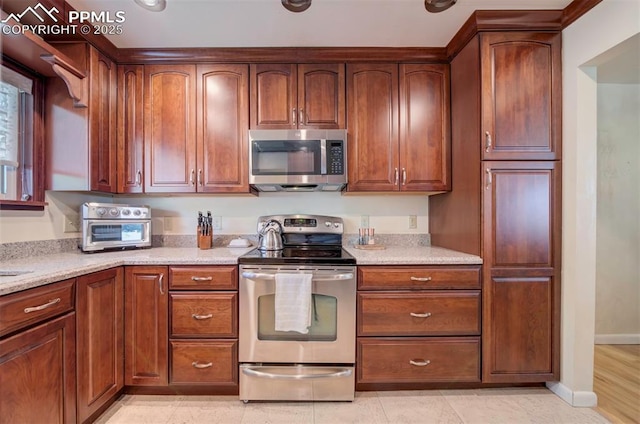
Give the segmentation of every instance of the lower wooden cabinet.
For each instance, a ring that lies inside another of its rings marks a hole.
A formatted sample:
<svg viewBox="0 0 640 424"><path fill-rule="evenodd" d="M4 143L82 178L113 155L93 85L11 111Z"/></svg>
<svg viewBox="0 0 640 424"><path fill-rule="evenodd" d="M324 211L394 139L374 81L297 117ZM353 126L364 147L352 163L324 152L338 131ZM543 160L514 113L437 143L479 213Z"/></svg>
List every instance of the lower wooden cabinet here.
<svg viewBox="0 0 640 424"><path fill-rule="evenodd" d="M479 265L441 266L358 266L357 320L356 390L375 390L388 388L403 389L426 387L433 383L481 383L481 286Z"/></svg>
<svg viewBox="0 0 640 424"><path fill-rule="evenodd" d="M4 423L31 423L64 424L76 423L76 400L75 313L71 312L0 341L0 421Z"/></svg>
<svg viewBox="0 0 640 424"><path fill-rule="evenodd" d="M119 394L124 385L124 339L123 316L124 302L123 269L119 267L82 276L77 279L77 297L76 306L77 328L77 343L76 348L78 377L77 382L78 422L84 422L107 406L112 399Z"/></svg>
<svg viewBox="0 0 640 424"><path fill-rule="evenodd" d="M168 266L125 266L125 385L130 386L143 386L166 387L168 382Z"/></svg>
<svg viewBox="0 0 640 424"><path fill-rule="evenodd" d="M206 386L209 393L238 394L238 312L237 267L221 266L173 266L169 268L170 282L170 330L169 334L170 352L169 380L170 385L183 386Z"/></svg>
<svg viewBox="0 0 640 424"><path fill-rule="evenodd" d="M238 368L237 355L238 344L237 340L171 340L171 367L170 372L172 384L205 385L214 385L218 386L225 385L236 387L238 383Z"/></svg>
<svg viewBox="0 0 640 424"><path fill-rule="evenodd" d="M384 384L405 383L460 382L480 382L480 337L450 338L359 338L357 345L357 355L359 359L357 369L356 384L363 384L380 383Z"/></svg>

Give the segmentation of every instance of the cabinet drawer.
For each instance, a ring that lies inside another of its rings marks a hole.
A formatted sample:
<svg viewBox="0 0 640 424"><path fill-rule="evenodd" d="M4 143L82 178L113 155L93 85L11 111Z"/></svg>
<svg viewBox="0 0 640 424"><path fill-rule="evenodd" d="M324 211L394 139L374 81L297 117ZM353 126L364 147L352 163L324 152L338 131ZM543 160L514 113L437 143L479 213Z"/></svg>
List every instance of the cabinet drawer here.
<svg viewBox="0 0 640 424"><path fill-rule="evenodd" d="M192 292L188 293L171 293L170 298L171 324L171 337L237 337L237 303L237 293L226 292L222 293Z"/></svg>
<svg viewBox="0 0 640 424"><path fill-rule="evenodd" d="M237 289L238 274L236 266L183 266L179 267L169 267L169 281L170 289L175 290L233 290Z"/></svg>
<svg viewBox="0 0 640 424"><path fill-rule="evenodd" d="M171 384L226 384L236 385L238 381L237 341L233 340L199 341L189 340L183 341L171 341L171 355L170 378Z"/></svg>
<svg viewBox="0 0 640 424"><path fill-rule="evenodd" d="M397 266L393 267L369 266L358 266L358 288L362 290L427 289L480 289L480 266Z"/></svg>
<svg viewBox="0 0 640 424"><path fill-rule="evenodd" d="M19 292L0 297L0 336L4 335L52 317L74 309L75 301L75 279L70 279L64 281Z"/></svg>
<svg viewBox="0 0 640 424"><path fill-rule="evenodd" d="M433 291L435 292L367 293L358 293L358 336L460 335L480 335L480 323L481 304L479 291Z"/></svg>
<svg viewBox="0 0 640 424"><path fill-rule="evenodd" d="M371 339L359 338L357 345L357 383L385 383L448 382L480 382L480 340L477 336L471 338L436 338L420 339L416 338L404 339Z"/></svg>

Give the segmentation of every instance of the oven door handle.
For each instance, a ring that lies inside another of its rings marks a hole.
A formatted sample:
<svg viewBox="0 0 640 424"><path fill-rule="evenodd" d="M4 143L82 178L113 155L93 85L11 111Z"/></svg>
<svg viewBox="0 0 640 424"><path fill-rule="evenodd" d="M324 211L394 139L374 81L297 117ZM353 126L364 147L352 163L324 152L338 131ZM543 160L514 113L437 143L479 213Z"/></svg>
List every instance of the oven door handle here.
<svg viewBox="0 0 640 424"><path fill-rule="evenodd" d="M326 276L314 276L313 279L315 281L328 281L349 280L354 278L354 273L342 273L338 274ZM275 280L275 274L269 273L264 273L246 272L241 273L243 278L260 280Z"/></svg>
<svg viewBox="0 0 640 424"><path fill-rule="evenodd" d="M279 374L261 371L256 369L243 367L242 371L245 375L262 378L289 380L317 379L320 378L335 378L348 377L352 375L352 369L339 369L338 371L319 374Z"/></svg>

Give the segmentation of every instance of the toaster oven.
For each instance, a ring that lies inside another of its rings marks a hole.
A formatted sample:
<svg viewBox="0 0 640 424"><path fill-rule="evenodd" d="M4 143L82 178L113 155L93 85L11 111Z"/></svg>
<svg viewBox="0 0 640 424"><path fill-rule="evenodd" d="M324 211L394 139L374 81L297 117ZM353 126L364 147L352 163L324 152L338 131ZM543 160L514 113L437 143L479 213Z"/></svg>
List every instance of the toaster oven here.
<svg viewBox="0 0 640 424"><path fill-rule="evenodd" d="M89 203L84 203L81 208L82 241L79 247L84 252L91 252L107 250L119 250L151 247L151 209L147 206L137 206L121 204Z"/></svg>

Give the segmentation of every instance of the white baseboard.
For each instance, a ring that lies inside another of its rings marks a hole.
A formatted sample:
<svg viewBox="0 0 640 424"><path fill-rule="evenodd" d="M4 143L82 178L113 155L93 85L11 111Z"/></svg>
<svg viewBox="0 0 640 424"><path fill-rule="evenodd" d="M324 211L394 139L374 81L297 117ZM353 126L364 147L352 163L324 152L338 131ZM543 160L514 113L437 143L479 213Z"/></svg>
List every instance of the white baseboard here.
<svg viewBox="0 0 640 424"><path fill-rule="evenodd" d="M595 344L640 344L640 334L596 334L594 340Z"/></svg>
<svg viewBox="0 0 640 424"><path fill-rule="evenodd" d="M574 407L589 407L589 408L597 406L597 396L594 392L578 391L573 391L562 383L558 382L547 382L546 385L548 389L570 405Z"/></svg>

